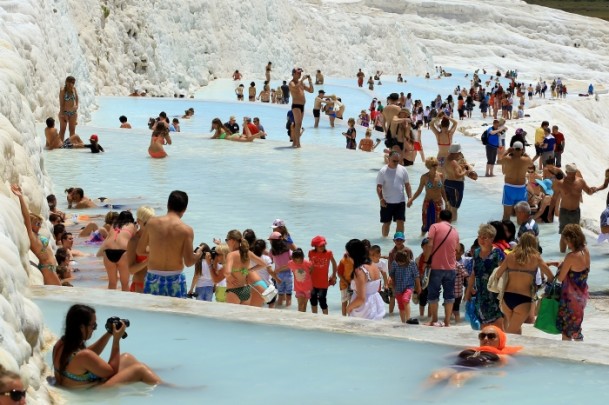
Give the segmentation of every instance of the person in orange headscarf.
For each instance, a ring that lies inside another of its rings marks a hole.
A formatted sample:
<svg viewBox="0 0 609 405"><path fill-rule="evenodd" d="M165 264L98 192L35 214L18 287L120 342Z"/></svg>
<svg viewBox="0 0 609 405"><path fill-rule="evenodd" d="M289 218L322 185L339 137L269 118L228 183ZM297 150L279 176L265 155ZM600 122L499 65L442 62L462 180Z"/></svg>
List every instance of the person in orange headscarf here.
<svg viewBox="0 0 609 405"><path fill-rule="evenodd" d="M484 327L478 335L480 345L476 347L471 347L460 352L454 365L450 367L444 368L436 371L431 374L428 380L428 385L433 385L446 380L450 385L460 387L467 381L477 375L481 368L501 366L506 364L508 360L508 356L516 353L523 348L520 346L506 346L507 340L506 334L499 328L493 325L489 325Z"/></svg>

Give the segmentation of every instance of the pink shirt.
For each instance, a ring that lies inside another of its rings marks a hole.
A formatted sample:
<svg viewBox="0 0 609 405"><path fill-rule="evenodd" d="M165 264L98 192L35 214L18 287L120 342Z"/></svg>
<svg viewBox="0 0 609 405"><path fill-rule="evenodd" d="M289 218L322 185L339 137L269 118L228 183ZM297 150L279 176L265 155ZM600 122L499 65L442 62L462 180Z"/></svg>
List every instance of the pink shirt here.
<svg viewBox="0 0 609 405"><path fill-rule="evenodd" d="M292 260L289 261L288 265L290 269L294 275L294 292L310 292L313 287L311 272L312 263L305 259L301 264L297 263Z"/></svg>
<svg viewBox="0 0 609 405"><path fill-rule="evenodd" d="M432 253L440 246L438 250L434 254L431 263L431 268L434 270L456 270L456 249L459 243L459 236L456 228L452 226L452 230L444 242L442 243L451 227L449 223L445 221L442 221L431 225L428 234L430 239L433 239L433 244L430 253Z"/></svg>

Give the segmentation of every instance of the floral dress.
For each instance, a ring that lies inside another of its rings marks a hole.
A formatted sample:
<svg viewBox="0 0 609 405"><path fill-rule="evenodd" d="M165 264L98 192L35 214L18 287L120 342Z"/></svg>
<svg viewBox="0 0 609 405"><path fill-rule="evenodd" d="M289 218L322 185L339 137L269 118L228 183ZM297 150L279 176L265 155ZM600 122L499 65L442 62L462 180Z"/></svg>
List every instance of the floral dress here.
<svg viewBox="0 0 609 405"><path fill-rule="evenodd" d="M476 291L476 311L482 325L490 324L503 317L500 307L500 303L498 298L498 294L489 291L487 287L489 278L495 268L498 267L505 257L504 253L500 248L493 247L490 254L485 258L480 258L480 248L476 249L472 260L475 277L475 282L474 286Z"/></svg>
<svg viewBox="0 0 609 405"><path fill-rule="evenodd" d="M580 272L569 271L567 277L563 280L557 320L557 328L566 336L576 340L583 340L583 335L581 331L581 325L583 321L584 311L588 297L588 287L587 283L589 268Z"/></svg>

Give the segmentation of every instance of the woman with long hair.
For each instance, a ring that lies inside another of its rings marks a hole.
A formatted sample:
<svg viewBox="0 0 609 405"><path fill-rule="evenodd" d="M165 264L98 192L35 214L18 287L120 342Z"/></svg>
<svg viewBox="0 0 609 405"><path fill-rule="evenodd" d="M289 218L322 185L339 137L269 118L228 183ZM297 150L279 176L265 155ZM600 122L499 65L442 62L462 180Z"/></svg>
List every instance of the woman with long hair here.
<svg viewBox="0 0 609 405"><path fill-rule="evenodd" d="M116 289L119 278L122 291L129 291L129 277L130 277L128 256L125 255L130 240L136 233L135 221L130 211L122 211L113 225L108 236L102 244L97 254L99 256L103 256L103 260L104 266L108 275L108 289Z"/></svg>
<svg viewBox="0 0 609 405"><path fill-rule="evenodd" d="M368 256L368 250L362 241L358 239L352 239L345 246L348 255L353 261L354 274L351 283L351 288L353 291L353 296L347 308L347 312L350 316L355 317L374 320L378 320L383 318L385 314L385 305L381 297L378 292L380 288L381 280L381 276L380 271L376 265L372 264Z"/></svg>
<svg viewBox="0 0 609 405"><path fill-rule="evenodd" d="M431 225L439 221L439 212L443 209L445 204L449 205L443 184L444 177L442 173L438 170L439 164L438 160L434 157L426 158L425 165L429 171L423 174L420 179L419 185L417 190L407 203L408 208L412 206L412 204L425 188L425 197L422 206L422 223L421 232L424 233L428 231Z"/></svg>
<svg viewBox="0 0 609 405"><path fill-rule="evenodd" d="M119 384L141 382L151 385L162 383L160 377L156 374L146 365L138 361L135 357L128 353L120 354L120 341L125 333L126 323L122 320L111 325L111 332L105 332L103 336L90 346L85 346L85 342L91 338L98 325L95 310L91 307L85 305L75 304L68 311L65 322L65 331L63 336L58 340L53 349L53 362L55 377L58 385L67 388L85 388L95 386L111 387ZM108 363L99 356L112 337L110 357Z"/></svg>
<svg viewBox="0 0 609 405"><path fill-rule="evenodd" d="M522 334L522 325L528 317L531 309L533 298L537 291L536 282L537 271L539 267L550 282L554 277L548 266L543 260L538 250L537 238L532 233L528 232L522 235L517 245L501 264L497 272L497 279L507 272L508 276L504 291L501 307L504 317L504 324L506 333Z"/></svg>
<svg viewBox="0 0 609 405"><path fill-rule="evenodd" d="M147 265L148 255L137 255L136 250L138 243L148 220L156 215L154 209L148 206L140 206L136 212L136 231L132 238L128 241L126 254L129 273L132 276L129 290L132 292L143 293L144 287L144 282L147 272Z"/></svg>
<svg viewBox="0 0 609 405"><path fill-rule="evenodd" d="M60 107L58 116L60 123L60 128L59 135L63 143L67 126L69 129L69 138L75 137L75 129L77 122L78 115L77 113L79 100L77 91L75 87L75 78L72 76L68 76L65 80L64 86L59 93L59 105Z"/></svg>
<svg viewBox="0 0 609 405"><path fill-rule="evenodd" d="M151 138L150 144L148 150L149 155L153 158L163 158L167 156L167 154L164 149L164 145L171 145L172 141L166 123L158 121L152 133Z"/></svg>
<svg viewBox="0 0 609 405"><path fill-rule="evenodd" d="M226 302L231 303L245 305L249 304L251 296L251 286L247 283L247 278L250 272L251 262L266 268L267 264L259 257L249 250L249 244L243 237L240 231L236 230L232 230L228 232L226 239L230 252L226 258L226 262L223 268L224 275L227 281Z"/></svg>

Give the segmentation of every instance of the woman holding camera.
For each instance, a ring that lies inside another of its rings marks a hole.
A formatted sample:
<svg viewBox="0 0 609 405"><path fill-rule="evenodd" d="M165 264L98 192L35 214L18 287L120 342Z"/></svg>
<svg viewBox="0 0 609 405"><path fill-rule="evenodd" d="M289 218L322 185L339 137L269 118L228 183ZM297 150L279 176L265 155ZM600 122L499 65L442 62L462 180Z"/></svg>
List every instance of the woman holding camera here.
<svg viewBox="0 0 609 405"><path fill-rule="evenodd" d="M127 353L120 354L120 341L125 333L126 323L122 321L116 322L109 322L106 326L107 331L103 336L90 346L86 347L85 342L90 339L97 326L95 310L87 305L74 304L69 310L66 316L64 335L58 340L53 349L53 363L57 385L69 388L82 388L95 386L108 387L126 383L143 382L150 385L161 384L161 379L146 365ZM108 363L99 356L112 337L112 347Z"/></svg>

